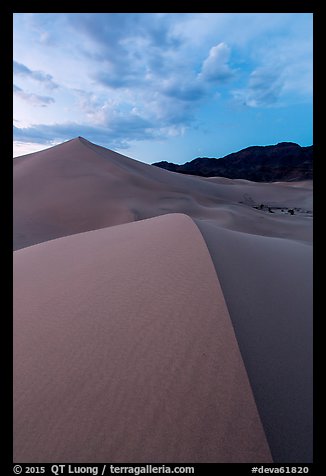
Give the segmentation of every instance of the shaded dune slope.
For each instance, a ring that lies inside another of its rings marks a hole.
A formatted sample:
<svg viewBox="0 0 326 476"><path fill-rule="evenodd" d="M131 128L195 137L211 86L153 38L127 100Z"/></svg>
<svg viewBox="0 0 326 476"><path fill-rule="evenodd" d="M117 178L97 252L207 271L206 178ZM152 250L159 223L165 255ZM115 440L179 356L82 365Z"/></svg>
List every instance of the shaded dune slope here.
<svg viewBox="0 0 326 476"><path fill-rule="evenodd" d="M199 230L190 218L180 213L53 240L14 252L14 440L15 462L175 462L271 462L270 453L217 276L205 243Z"/></svg>
<svg viewBox="0 0 326 476"><path fill-rule="evenodd" d="M289 462L312 462L313 418L312 412L313 406L312 382L313 374L312 335L313 331L312 314L313 301L312 294L312 247L306 244L284 239L257 236L224 229L211 222L197 220L196 222L204 237L215 265L230 314L244 362L246 367L272 453L274 461Z"/></svg>

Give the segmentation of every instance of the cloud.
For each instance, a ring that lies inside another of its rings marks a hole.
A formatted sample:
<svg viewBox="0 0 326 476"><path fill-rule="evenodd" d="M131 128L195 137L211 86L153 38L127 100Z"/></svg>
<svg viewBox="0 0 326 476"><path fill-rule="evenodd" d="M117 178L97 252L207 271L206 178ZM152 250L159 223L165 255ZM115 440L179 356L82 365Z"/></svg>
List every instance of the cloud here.
<svg viewBox="0 0 326 476"><path fill-rule="evenodd" d="M234 90L232 94L236 101L252 108L267 107L272 107L279 104L280 97L284 86L284 78L282 73L282 69L275 67L263 67L255 70L251 73L248 84L248 87L242 89Z"/></svg>
<svg viewBox="0 0 326 476"><path fill-rule="evenodd" d="M212 48L207 59L207 48L200 48L190 53L186 42L174 27L187 16L182 14L62 14L59 20L55 15L53 20L64 26L64 36L69 34L75 58L80 58L88 71L81 79L70 75L69 85L74 84L74 89L61 87L62 91L78 98L75 104L84 117L76 120L80 122L91 122L101 127L111 127L112 121L117 124L140 124L143 129L155 130L155 136L182 133L194 120L195 112L205 98L210 97L210 88L217 88L212 79L226 80L234 74L228 64L230 49L224 42ZM40 72L33 72L23 65L16 62L16 71L27 76L38 77ZM198 69L204 62L202 75L198 76Z"/></svg>
<svg viewBox="0 0 326 476"><path fill-rule="evenodd" d="M152 88L157 84L159 79L170 77L174 72L175 65L180 63L180 57L177 59L181 44L179 38L172 32L171 23L174 15L156 14L140 14L134 13L126 14L113 13L105 14L68 15L67 19L73 37L82 39L77 46L78 51L89 61L93 63L91 76L99 85L114 89L130 88L135 89Z"/></svg>
<svg viewBox="0 0 326 476"><path fill-rule="evenodd" d="M127 128L133 131L136 127L146 132L149 128L154 136L163 136L165 131L170 136L172 131L175 136L178 130L182 132L193 120L193 112L195 97L199 100L203 92L199 85L183 84L176 84L169 81L158 84L157 88L134 91L129 89L120 94L112 94L108 99L106 95L99 95L83 90L75 90L78 105L86 116L87 122L109 129L122 127L124 135Z"/></svg>
<svg viewBox="0 0 326 476"><path fill-rule="evenodd" d="M106 100L100 97L100 95L95 92L91 92L77 88L72 90L77 99L77 104L78 108L86 114L87 118L91 119L96 122L101 122L102 118L102 110L106 101Z"/></svg>
<svg viewBox="0 0 326 476"><path fill-rule="evenodd" d="M199 75L202 79L210 81L224 81L234 76L235 72L230 67L228 63L229 61L231 51L230 47L226 44L222 42L214 46L210 49L208 57L204 60L201 71L200 75Z"/></svg>
<svg viewBox="0 0 326 476"><path fill-rule="evenodd" d="M52 124L38 124L25 128L13 126L15 141L44 144L51 144L79 136L83 136L111 148L128 148L131 142L151 139L155 140L167 137L173 137L184 133L186 124L193 119L186 107L182 108L178 107L178 101L172 100L170 106L163 108L160 102L151 104L149 109L141 109L125 104L125 110L119 106L120 110L114 103L106 102L99 111L95 110L91 118L92 125L83 123L71 122ZM87 102L86 108L90 107Z"/></svg>
<svg viewBox="0 0 326 476"><path fill-rule="evenodd" d="M54 89L58 87L58 84L55 83L52 76L41 71L35 71L31 70L26 66L24 64L13 61L13 69L14 75L26 77L30 78L36 81L40 82L50 89Z"/></svg>
<svg viewBox="0 0 326 476"><path fill-rule="evenodd" d="M188 79L172 78L162 82L161 93L172 98L175 98L184 101L194 102L202 98L205 94L205 90L203 86L196 78L191 81Z"/></svg>
<svg viewBox="0 0 326 476"><path fill-rule="evenodd" d="M54 98L47 96L43 96L32 93L28 93L21 89L21 88L14 84L13 87L13 91L15 95L35 106L45 107L55 102Z"/></svg>
<svg viewBox="0 0 326 476"><path fill-rule="evenodd" d="M111 115L105 126L82 124L75 122L69 122L49 125L39 124L24 128L13 127L14 140L22 142L31 142L43 144L53 144L54 142L67 140L79 136L85 137L114 148L127 148L130 141L152 139L156 137L157 131L154 131L150 123L143 118L135 114L125 115L121 114Z"/></svg>
<svg viewBox="0 0 326 476"><path fill-rule="evenodd" d="M110 115L121 107L137 111L140 116L151 123L160 135L164 131L182 131L191 123L196 108L200 106L200 101L209 95L209 85L198 76L197 60L185 52L186 46L172 27L184 16L169 14L88 14L86 15L68 15L68 21L77 36L83 34L84 41L80 43L79 50L90 64L90 78L96 81L96 87L102 89L102 96L106 94L107 100L99 101L84 97L80 102L88 117L105 124ZM231 76L231 70L221 58L220 76ZM201 52L196 52L201 64L203 60ZM112 102L114 107L112 112Z"/></svg>
<svg viewBox="0 0 326 476"><path fill-rule="evenodd" d="M178 45L179 41L177 36L173 34L171 27L171 20L173 20L173 15L168 14L112 13L103 13L99 14L94 13L82 15L68 14L66 17L68 22L77 32L81 32L100 48L99 53L109 52L114 54L117 59L122 51L127 52L129 46L136 42L142 41L141 47L147 43L147 46L163 48L174 48Z"/></svg>

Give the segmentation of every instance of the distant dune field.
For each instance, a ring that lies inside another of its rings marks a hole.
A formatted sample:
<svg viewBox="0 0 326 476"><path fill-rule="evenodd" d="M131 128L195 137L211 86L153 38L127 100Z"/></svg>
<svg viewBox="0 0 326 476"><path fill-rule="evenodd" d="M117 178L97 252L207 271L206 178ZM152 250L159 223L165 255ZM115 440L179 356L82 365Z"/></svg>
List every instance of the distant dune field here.
<svg viewBox="0 0 326 476"><path fill-rule="evenodd" d="M14 462L96 462L139 463L251 462L304 463L312 460L312 181L266 183L182 175L139 162L99 146L80 137L46 150L14 159Z"/></svg>

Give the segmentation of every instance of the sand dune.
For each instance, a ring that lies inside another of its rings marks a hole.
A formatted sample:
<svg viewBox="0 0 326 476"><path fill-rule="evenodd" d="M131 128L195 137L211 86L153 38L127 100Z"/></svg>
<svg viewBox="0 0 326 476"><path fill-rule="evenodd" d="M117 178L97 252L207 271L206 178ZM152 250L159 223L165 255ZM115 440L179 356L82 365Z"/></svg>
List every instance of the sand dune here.
<svg viewBox="0 0 326 476"><path fill-rule="evenodd" d="M206 246L198 229L188 216L175 214L55 240L15 252L15 402L15 462L100 462L269 462L271 457L220 286Z"/></svg>
<svg viewBox="0 0 326 476"><path fill-rule="evenodd" d="M269 462L312 462L312 182L267 184L216 177L208 179L174 173L133 160L82 139L78 138L47 150L14 159L14 237L15 409L15 462L113 461L122 462ZM261 204L274 208L275 213L254 208Z"/></svg>
<svg viewBox="0 0 326 476"><path fill-rule="evenodd" d="M51 239L72 234L176 212L184 213L194 218L214 219L225 227L243 231L242 215L246 214L245 223L251 232L271 236L301 237L300 230L304 229L302 239L311 241L311 224L308 217L301 214L297 216L273 216L252 208L252 204L270 202L284 206L312 209L312 190L297 188L294 194L293 186L283 187L272 184L261 184L241 180L225 183L225 179L212 180L178 174L136 161L99 146L93 144L80 137L47 150L14 159L14 249L18 249ZM225 214L229 215L230 206L237 210L232 219L225 220Z"/></svg>
<svg viewBox="0 0 326 476"><path fill-rule="evenodd" d="M291 462L300 461L312 461L312 409L313 405L312 382L312 246L285 239L256 236L228 230L198 219L197 223L205 239L216 267L242 355L249 377L273 456L275 461Z"/></svg>

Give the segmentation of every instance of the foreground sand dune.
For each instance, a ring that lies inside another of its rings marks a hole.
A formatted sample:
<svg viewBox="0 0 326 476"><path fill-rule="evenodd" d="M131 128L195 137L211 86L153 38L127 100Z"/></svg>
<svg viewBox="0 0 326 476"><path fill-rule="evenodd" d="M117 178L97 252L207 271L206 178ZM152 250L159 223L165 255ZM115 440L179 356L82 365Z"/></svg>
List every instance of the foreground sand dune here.
<svg viewBox="0 0 326 476"><path fill-rule="evenodd" d="M312 460L312 182L263 184L217 177L207 179L179 174L141 163L91 143L81 137L47 150L14 159L14 242L15 400L15 457L17 462L66 461L175 462L270 461L299 464ZM260 204L267 206L263 209L254 208ZM113 425L116 431L107 433Z"/></svg>
<svg viewBox="0 0 326 476"><path fill-rule="evenodd" d="M216 267L243 358L255 396L257 405L275 461L291 462L296 461L312 461L313 421L312 354L312 284L313 280L312 265L312 247L304 243L283 239L258 236L224 229L211 222L197 220L197 223L205 239Z"/></svg>
<svg viewBox="0 0 326 476"><path fill-rule="evenodd" d="M179 213L64 238L33 246L15 253L14 262L15 341L14 462L172 462L270 462L271 457L223 296L209 253L200 232L190 218Z"/></svg>

